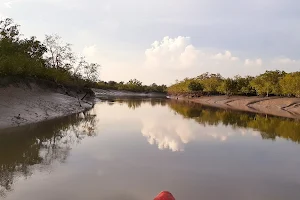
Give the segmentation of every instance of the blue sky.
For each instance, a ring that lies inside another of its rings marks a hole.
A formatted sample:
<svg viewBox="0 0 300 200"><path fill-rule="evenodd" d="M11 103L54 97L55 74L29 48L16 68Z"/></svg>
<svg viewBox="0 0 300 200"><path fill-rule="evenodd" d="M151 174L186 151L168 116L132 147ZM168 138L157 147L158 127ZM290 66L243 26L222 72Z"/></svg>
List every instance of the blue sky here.
<svg viewBox="0 0 300 200"><path fill-rule="evenodd" d="M101 74L101 79L108 80L126 81L132 78L137 78L146 83L156 82L169 84L178 79L196 76L207 71L221 74L227 78L237 74L244 75L256 75L266 70L277 69L289 71L299 70L300 62L300 2L296 0L189 0L182 1L168 0L153 0L149 1L141 0L112 0L108 1L96 0L0 0L0 16L5 17L12 17L21 27L22 33L26 36L36 35L40 40L44 40L44 34L58 33L66 42L72 43L75 53L85 55L90 62L97 62L102 65Z"/></svg>

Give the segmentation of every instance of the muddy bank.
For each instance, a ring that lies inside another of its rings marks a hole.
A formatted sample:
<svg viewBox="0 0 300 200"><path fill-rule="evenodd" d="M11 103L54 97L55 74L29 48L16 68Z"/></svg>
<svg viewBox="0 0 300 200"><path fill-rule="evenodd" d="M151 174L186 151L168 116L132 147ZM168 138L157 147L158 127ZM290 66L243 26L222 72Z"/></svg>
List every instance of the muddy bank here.
<svg viewBox="0 0 300 200"><path fill-rule="evenodd" d="M86 94L83 92L79 93L73 90L68 89L64 88L60 88L47 87L39 85L35 83L22 83L0 87L0 129L10 127L28 124L55 118L68 115L75 113L81 112L86 110L92 108L93 103L91 97L88 96L83 100L80 99Z"/></svg>
<svg viewBox="0 0 300 200"><path fill-rule="evenodd" d="M92 108L95 96L101 99L132 97L141 97L166 98L166 94L154 93L137 93L124 91L108 90L95 89L91 90L86 88L79 88L61 86L54 83L41 80L16 80L7 78L0 80L0 129L34 123L55 118L69 115L75 113L81 112L86 110Z"/></svg>
<svg viewBox="0 0 300 200"><path fill-rule="evenodd" d="M203 96L205 97L193 98L184 98L182 97L178 100L183 100L190 101L210 106L222 108L246 111L258 113L262 113L277 116L300 119L300 98L293 98L271 97L261 97L253 96L255 97L237 96L230 96L232 97L224 96Z"/></svg>

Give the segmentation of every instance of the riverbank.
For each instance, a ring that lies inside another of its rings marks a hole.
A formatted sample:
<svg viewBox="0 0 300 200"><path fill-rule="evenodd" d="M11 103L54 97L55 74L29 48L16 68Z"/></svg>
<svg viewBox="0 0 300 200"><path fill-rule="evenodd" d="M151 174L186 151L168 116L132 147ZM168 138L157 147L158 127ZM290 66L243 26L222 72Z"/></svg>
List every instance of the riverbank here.
<svg viewBox="0 0 300 200"><path fill-rule="evenodd" d="M16 84L11 84L7 86L0 87L0 129L34 123L46 120L69 115L75 113L81 112L92 108L93 103L90 101L80 99L85 95L85 92L77 93L72 90L64 88L56 88L38 84L36 83L18 83Z"/></svg>
<svg viewBox="0 0 300 200"><path fill-rule="evenodd" d="M124 91L111 90L93 89L94 90L80 88L82 89L69 87L59 86L52 82L31 80L20 80L16 81L1 79L0 84L0 129L24 125L38 122L78 113L92 108L94 99L93 96L102 100L114 98L132 98L136 97L141 98L166 98L166 94L156 93L139 93ZM84 100L80 100L84 97Z"/></svg>
<svg viewBox="0 0 300 200"><path fill-rule="evenodd" d="M232 97L224 96L205 96L197 98L190 98L180 97L177 99L182 100L196 102L204 105L216 107L225 109L229 109L245 111L257 113L261 113L266 114L290 118L300 119L300 98L293 98L271 97L259 97L255 96L251 97L243 96L230 96Z"/></svg>

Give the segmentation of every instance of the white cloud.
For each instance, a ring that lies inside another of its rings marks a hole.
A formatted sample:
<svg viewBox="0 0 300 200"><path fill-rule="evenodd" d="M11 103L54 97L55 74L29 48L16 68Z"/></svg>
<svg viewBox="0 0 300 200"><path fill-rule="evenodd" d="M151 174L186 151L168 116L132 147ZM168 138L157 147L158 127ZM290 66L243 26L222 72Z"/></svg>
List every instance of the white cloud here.
<svg viewBox="0 0 300 200"><path fill-rule="evenodd" d="M244 63L245 65L254 66L262 66L263 62L261 58L259 58L254 60L248 59L246 59Z"/></svg>
<svg viewBox="0 0 300 200"><path fill-rule="evenodd" d="M171 38L167 36L160 41L155 41L151 46L151 48L145 50L145 54L146 58L145 65L150 68L159 69L179 70L184 71L192 69L192 68L204 66L208 69L213 65L228 64L239 60L239 58L235 56L228 50L223 53L218 53L202 50L194 46L191 42L189 37L179 36L175 38Z"/></svg>
<svg viewBox="0 0 300 200"><path fill-rule="evenodd" d="M182 53L180 55L179 60L180 58L180 63L184 66L190 66L194 65L197 60L197 58L200 52L193 46L192 45L188 45L185 49L186 50Z"/></svg>
<svg viewBox="0 0 300 200"><path fill-rule="evenodd" d="M145 51L146 59L146 66L151 67L167 68L172 69L177 69L181 70L189 68L193 66L200 52L190 43L190 38L186 37L180 36L176 38L171 38L167 36L161 41L156 41L152 44L150 48Z"/></svg>
<svg viewBox="0 0 300 200"><path fill-rule="evenodd" d="M228 50L223 51L221 50L199 48L192 44L189 37L180 36L175 38L165 37L160 41L153 42L150 48L146 49L144 53L145 57L142 56L142 52L136 52L130 53L118 52L113 49L108 51L95 45L85 46L82 52L89 62L97 62L103 65L101 77L105 80L127 81L132 78L136 78L147 84L154 82L161 84L163 83L168 85L172 83L177 79L181 80L186 77L194 77L202 73L208 72L213 73L219 73L226 77L231 77L238 74L242 76L249 75L256 75L265 71L268 66L272 66L276 69L281 69L287 71L291 71L300 61L284 57L263 60L259 57L252 59L246 59L241 56L239 56Z"/></svg>
<svg viewBox="0 0 300 200"><path fill-rule="evenodd" d="M233 54L229 51L227 49L224 54L220 53L217 54L212 56L213 59L222 60L228 60L235 61L239 60L239 58L231 55Z"/></svg>
<svg viewBox="0 0 300 200"><path fill-rule="evenodd" d="M228 50L212 49L197 47L191 43L190 37L181 36L173 38L166 36L160 41L155 41L145 52L145 61L144 65L148 69L155 71L156 74L160 74L164 73L164 77L165 83L169 84L170 77L173 77L172 83L176 79L182 79L186 77L193 77L202 73L208 72L213 73L219 73L226 77L236 75L254 75L259 73L263 70L260 68L253 69L253 66L262 66L262 59L251 60L247 59L245 64L243 59L240 58L232 52Z"/></svg>
<svg viewBox="0 0 300 200"><path fill-rule="evenodd" d="M165 37L160 41L156 41L152 43L151 47L145 50L144 59L141 53L139 57L137 52L130 53L118 52L114 49L108 50L100 49L94 44L89 46L85 46L82 52L89 62L97 62L103 65L101 77L105 80L127 81L132 78L136 78L147 84L154 82L161 84L163 83L168 85L172 83L177 79L182 79L186 77L194 77L204 72L219 73L226 77L230 77L237 74L242 76L249 75L253 75L254 76L266 70L266 66L275 66L276 69L281 69L289 71L288 66L296 66L291 64L297 63L297 60L284 57L280 57L275 60L267 60L263 61L261 58L251 59L246 59L236 55L228 50L223 51L214 49L202 49L193 45L189 37L180 36L175 38ZM276 67L275 62L278 64Z"/></svg>

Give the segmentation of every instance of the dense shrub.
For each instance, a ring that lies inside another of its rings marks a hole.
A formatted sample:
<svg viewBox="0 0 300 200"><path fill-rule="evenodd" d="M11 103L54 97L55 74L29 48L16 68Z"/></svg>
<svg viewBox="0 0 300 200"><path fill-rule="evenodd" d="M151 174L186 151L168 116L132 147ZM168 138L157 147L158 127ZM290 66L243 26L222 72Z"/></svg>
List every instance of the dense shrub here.
<svg viewBox="0 0 300 200"><path fill-rule="evenodd" d="M267 96L271 95L286 96L291 96L300 97L300 72L287 73L283 71L276 70L274 71L268 71L255 77L248 76L244 77L236 76L233 78L224 78L218 74L213 74L205 73L192 79L186 78L184 80L177 82L169 87L168 86L167 92L172 95L188 94L197 91L203 91L203 94L214 94L237 95L260 95Z"/></svg>
<svg viewBox="0 0 300 200"><path fill-rule="evenodd" d="M56 52L55 58L60 58L61 64L64 60L64 65L58 65L54 67L50 64L54 61L47 57L47 52L54 50L45 45L34 37L22 39L20 36L19 27L18 25L14 24L12 19L6 19L1 21L0 22L0 77L14 76L21 78L30 78L43 79L55 82L59 84L72 85L76 85L83 86L98 79L94 77L97 75L97 64L93 64L86 63L80 67L82 68L80 76L74 73L74 69L77 68L76 63L69 62L72 55L69 51L66 54L66 49L61 46L56 46L54 47L61 50ZM64 52L67 56L62 57ZM54 39L52 42L56 42Z"/></svg>

